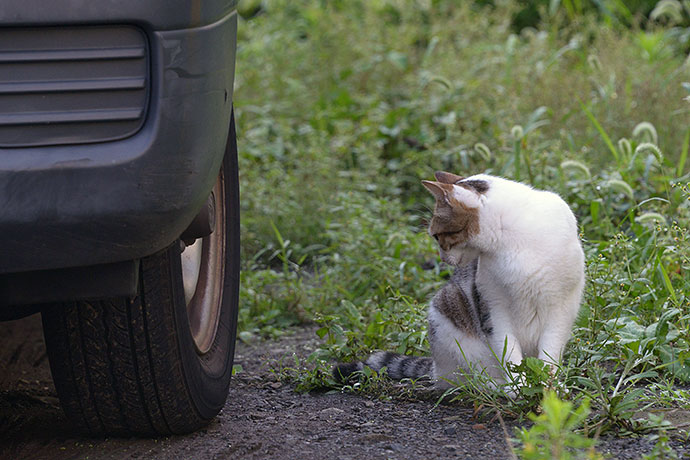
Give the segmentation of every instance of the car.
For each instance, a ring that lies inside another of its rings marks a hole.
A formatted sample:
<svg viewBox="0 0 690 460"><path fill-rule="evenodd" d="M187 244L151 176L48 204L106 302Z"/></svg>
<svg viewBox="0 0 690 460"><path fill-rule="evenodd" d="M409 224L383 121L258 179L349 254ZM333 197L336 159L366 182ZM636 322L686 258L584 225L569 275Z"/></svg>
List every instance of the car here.
<svg viewBox="0 0 690 460"><path fill-rule="evenodd" d="M93 436L155 436L192 432L216 417L226 401L233 365L239 293L239 196L237 150L233 105L237 25L237 0L96 0L85 2L70 0L5 0L0 3L0 236L4 246L0 258L0 320L12 320L40 312L53 380L65 414L78 430Z"/></svg>

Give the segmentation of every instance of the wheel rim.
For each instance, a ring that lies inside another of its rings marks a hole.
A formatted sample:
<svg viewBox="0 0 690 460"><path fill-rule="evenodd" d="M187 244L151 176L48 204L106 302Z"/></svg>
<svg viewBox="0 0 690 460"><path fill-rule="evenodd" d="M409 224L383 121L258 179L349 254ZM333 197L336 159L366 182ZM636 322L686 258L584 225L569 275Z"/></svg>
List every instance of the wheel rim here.
<svg viewBox="0 0 690 460"><path fill-rule="evenodd" d="M190 330L198 353L203 354L209 351L214 341L218 326L223 296L223 285L225 265L226 238L225 217L225 186L222 170L212 192L215 200L215 225L212 233L206 237L197 239L190 245L185 247L181 254L182 278Z"/></svg>

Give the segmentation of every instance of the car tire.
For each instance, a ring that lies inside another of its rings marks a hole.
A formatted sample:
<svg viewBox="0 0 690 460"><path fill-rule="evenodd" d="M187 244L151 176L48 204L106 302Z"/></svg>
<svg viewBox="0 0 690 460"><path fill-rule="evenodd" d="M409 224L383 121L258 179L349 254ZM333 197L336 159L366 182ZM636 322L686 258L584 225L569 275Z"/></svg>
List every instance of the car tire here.
<svg viewBox="0 0 690 460"><path fill-rule="evenodd" d="M236 139L233 114L224 159L214 191L215 197L215 231L190 245L177 241L165 250L140 260L139 293L135 298L72 302L48 307L42 311L44 332L53 379L65 414L81 432L91 435L152 436L187 433L199 429L217 415L225 403L232 372L237 320L239 281L239 194ZM193 249L191 268L197 263L196 285L189 289L189 261L185 254Z"/></svg>

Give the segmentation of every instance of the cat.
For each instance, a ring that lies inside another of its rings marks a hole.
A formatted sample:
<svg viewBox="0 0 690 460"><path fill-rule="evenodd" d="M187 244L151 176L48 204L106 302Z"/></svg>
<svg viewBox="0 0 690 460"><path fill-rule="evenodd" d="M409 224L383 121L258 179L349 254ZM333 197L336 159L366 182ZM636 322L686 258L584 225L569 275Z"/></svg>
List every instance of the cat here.
<svg viewBox="0 0 690 460"><path fill-rule="evenodd" d="M376 352L362 362L339 364L332 371L339 382L366 366L378 371L385 367L392 379L431 377L441 389L462 377L470 367L485 372L500 384L506 381L505 362L519 364L525 356L534 356L552 365L558 363L579 310L584 284L584 255L579 238L576 219L569 207L557 194L534 189L527 185L491 175L481 174L466 178L445 172L436 172L436 181L421 181L437 200L428 231L438 242L441 260L454 267L454 274L430 301L428 313L428 334L432 357L405 356L388 352Z"/></svg>

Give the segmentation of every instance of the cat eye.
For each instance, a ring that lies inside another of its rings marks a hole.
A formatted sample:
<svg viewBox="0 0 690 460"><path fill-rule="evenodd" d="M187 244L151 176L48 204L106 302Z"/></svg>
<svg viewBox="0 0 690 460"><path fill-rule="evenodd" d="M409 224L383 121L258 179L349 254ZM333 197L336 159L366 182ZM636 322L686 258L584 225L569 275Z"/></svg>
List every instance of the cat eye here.
<svg viewBox="0 0 690 460"><path fill-rule="evenodd" d="M439 237L441 236L450 237L454 235L456 235L462 232L462 230L458 231L454 231L440 232L436 234L432 235L436 241L439 241Z"/></svg>

